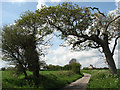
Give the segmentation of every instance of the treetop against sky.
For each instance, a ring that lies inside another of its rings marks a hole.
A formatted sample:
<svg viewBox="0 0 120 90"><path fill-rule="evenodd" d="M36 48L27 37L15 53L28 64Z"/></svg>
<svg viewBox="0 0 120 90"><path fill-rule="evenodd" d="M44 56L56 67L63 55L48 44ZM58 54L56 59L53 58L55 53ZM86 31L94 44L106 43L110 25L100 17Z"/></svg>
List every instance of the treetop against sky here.
<svg viewBox="0 0 120 90"><path fill-rule="evenodd" d="M60 47L59 45L64 42L58 38L54 36L54 37L51 41L51 42L53 45L49 50L48 48L48 53L45 57L44 60L46 60L46 63L49 64L60 65L64 65L68 63L73 58L75 58L81 63L82 67L89 66L91 64L92 64L97 67L102 67L106 66L104 59L104 58L99 57L102 55L96 50L85 51L77 52L71 52L67 49L69 49L69 47ZM2 2L2 8L1 6L2 14L2 25L5 25L14 24L14 21L18 19L19 19L21 14L28 10L33 11L34 11L39 8L41 8L41 4L48 6L53 6L57 5L63 2L60 2L62 0L58 0L59 2L53 2L55 0L50 0L51 2L43 2L38 0L35 2L23 2L27 0L17 0L20 2L11 2L8 0L9 2ZM118 6L116 3L117 2L72 2L77 4L79 4L78 5L83 7L83 6L87 7L91 6L92 7L96 7L100 9L100 11L105 13L106 14L110 13L111 12L115 12L115 11ZM116 65L119 66L117 65L118 61L118 54L116 49L115 53L115 57L114 55ZM2 62L0 66L6 66L5 62L1 61L0 62ZM16 0L11 0L14 1L18 1Z"/></svg>

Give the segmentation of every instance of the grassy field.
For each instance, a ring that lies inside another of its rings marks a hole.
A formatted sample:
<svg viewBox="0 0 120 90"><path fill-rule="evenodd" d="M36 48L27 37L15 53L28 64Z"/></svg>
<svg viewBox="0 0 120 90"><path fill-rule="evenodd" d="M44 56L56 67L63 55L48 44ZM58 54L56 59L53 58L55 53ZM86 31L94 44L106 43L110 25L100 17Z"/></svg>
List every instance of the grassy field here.
<svg viewBox="0 0 120 90"><path fill-rule="evenodd" d="M84 73L88 73L91 74L91 78L88 85L88 89L91 88L120 88L120 76L118 75L111 75L109 71L107 70L80 70ZM120 70L119 71L120 73Z"/></svg>
<svg viewBox="0 0 120 90"><path fill-rule="evenodd" d="M60 88L72 82L73 81L74 81L79 78L83 76L82 75L76 74L70 71L40 71L40 78L38 79L40 83L39 84L39 88L41 88L40 90L41 90L41 89L46 90L50 88ZM18 75L13 71L2 71L2 87L5 88L34 88L35 85L34 84L32 78L31 80L32 76L32 72L29 72L28 70L27 74L29 75L29 80L25 80L24 77L24 75L23 74L19 75Z"/></svg>

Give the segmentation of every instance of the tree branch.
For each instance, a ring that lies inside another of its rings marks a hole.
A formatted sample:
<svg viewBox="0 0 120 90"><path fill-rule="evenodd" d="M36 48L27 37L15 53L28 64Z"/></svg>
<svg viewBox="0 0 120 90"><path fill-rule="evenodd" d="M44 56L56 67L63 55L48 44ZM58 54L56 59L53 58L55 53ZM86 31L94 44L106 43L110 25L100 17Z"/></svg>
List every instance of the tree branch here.
<svg viewBox="0 0 120 90"><path fill-rule="evenodd" d="M97 46L94 42L93 44L94 45L93 47L90 43L89 47L96 49L96 48L100 48L101 46L98 44Z"/></svg>
<svg viewBox="0 0 120 90"><path fill-rule="evenodd" d="M91 7L87 7L93 10L96 9L97 10L99 14L104 15L102 16L107 17L103 14L105 13L100 12L99 8L93 7L94 8Z"/></svg>
<svg viewBox="0 0 120 90"><path fill-rule="evenodd" d="M117 16L117 17L107 24L106 29L107 30L110 24L119 18L120 18L120 16Z"/></svg>
<svg viewBox="0 0 120 90"><path fill-rule="evenodd" d="M82 40L80 40L73 43L73 48L77 45L86 41L88 40L86 39Z"/></svg>
<svg viewBox="0 0 120 90"><path fill-rule="evenodd" d="M47 16L47 19L49 24L54 26L56 28L61 31L63 35L67 35L67 33L63 31L60 27L58 27L51 22Z"/></svg>
<svg viewBox="0 0 120 90"><path fill-rule="evenodd" d="M112 55L114 55L114 53L117 43L117 41L120 37L119 35L115 40L115 43L112 51Z"/></svg>

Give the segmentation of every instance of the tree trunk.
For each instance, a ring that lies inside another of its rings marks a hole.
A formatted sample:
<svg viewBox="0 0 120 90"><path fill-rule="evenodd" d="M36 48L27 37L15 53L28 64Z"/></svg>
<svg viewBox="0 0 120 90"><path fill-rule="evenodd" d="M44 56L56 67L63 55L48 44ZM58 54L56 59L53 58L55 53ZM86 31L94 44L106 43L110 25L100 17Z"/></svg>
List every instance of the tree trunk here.
<svg viewBox="0 0 120 90"><path fill-rule="evenodd" d="M28 76L27 77L26 69L22 66L24 65L20 62L19 58L18 61L20 66L21 66L23 74L24 72L25 78L26 80Z"/></svg>
<svg viewBox="0 0 120 90"><path fill-rule="evenodd" d="M26 72L27 71L23 70L24 76L25 74L25 79L27 79L27 77L28 77Z"/></svg>
<svg viewBox="0 0 120 90"><path fill-rule="evenodd" d="M33 76L39 78L39 70L34 70L33 72Z"/></svg>
<svg viewBox="0 0 120 90"><path fill-rule="evenodd" d="M33 51L33 55L32 56L34 60L33 67L32 65L33 69L33 76L37 77L38 79L39 77L39 69L40 71L39 62L39 58L38 53L35 49L34 47Z"/></svg>
<svg viewBox="0 0 120 90"><path fill-rule="evenodd" d="M33 57L30 57L34 60L32 64L33 72L34 81L37 88L39 87L39 82L40 84L39 79L39 69L40 71L39 62L39 57L38 53L36 49L36 43L34 42L34 38L33 40L33 44L31 48L32 48L32 55L31 56Z"/></svg>
<svg viewBox="0 0 120 90"><path fill-rule="evenodd" d="M112 75L113 74L117 74L117 71L116 66L114 61L113 56L108 45L104 45L103 50L104 54L106 58L106 60L108 64L109 69Z"/></svg>
<svg viewBox="0 0 120 90"><path fill-rule="evenodd" d="M39 65L36 65L34 70L33 71L33 75L35 84L38 89L39 86L39 82L40 84L39 79Z"/></svg>

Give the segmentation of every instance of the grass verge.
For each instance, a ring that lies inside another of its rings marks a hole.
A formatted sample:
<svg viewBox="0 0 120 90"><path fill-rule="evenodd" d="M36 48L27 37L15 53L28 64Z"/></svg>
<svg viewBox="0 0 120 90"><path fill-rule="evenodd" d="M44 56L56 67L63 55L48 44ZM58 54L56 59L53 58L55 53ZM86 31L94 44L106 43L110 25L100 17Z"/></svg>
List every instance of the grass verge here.
<svg viewBox="0 0 120 90"><path fill-rule="evenodd" d="M87 73L91 74L91 78L88 85L88 89L91 88L120 88L120 76L119 75L115 75L109 74L111 73L107 70L80 70L84 73ZM119 69L118 72L120 72Z"/></svg>
<svg viewBox="0 0 120 90"><path fill-rule="evenodd" d="M77 80L77 79L82 77L82 75L76 74L71 71L40 71L40 78L38 78L39 84L39 89L42 90L49 90L51 88L56 88L58 89L76 80ZM24 75L23 74L19 75L16 74L15 71L2 71L2 87L5 88L35 88L35 87L32 77L32 72L27 71L29 72L27 72L29 76L29 79L28 80L24 79Z"/></svg>

